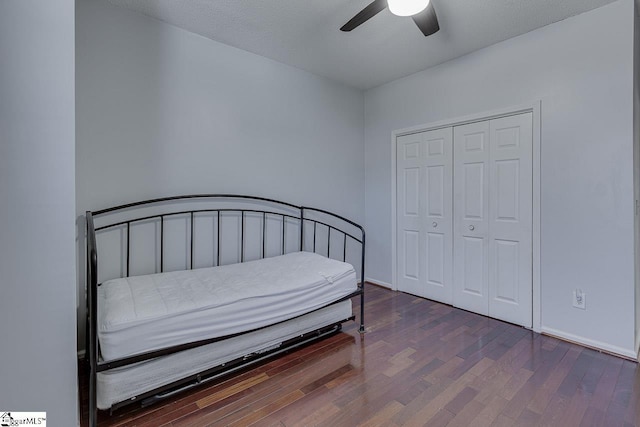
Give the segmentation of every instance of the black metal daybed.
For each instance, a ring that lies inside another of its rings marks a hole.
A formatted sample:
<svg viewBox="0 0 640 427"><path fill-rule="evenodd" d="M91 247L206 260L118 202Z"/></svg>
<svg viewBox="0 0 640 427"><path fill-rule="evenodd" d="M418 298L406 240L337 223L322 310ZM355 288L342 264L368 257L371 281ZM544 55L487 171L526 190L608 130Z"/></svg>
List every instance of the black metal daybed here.
<svg viewBox="0 0 640 427"><path fill-rule="evenodd" d="M365 233L361 225L327 211L266 198L241 195L209 194L169 197L142 201L86 213L87 235L87 353L89 364L89 426L96 426L98 409L111 411L133 403L148 405L186 389L227 376L268 359L339 332L344 322L354 320L350 298L360 295L360 333L364 332L364 280L357 282L354 265L360 263L360 277L364 279ZM100 272L98 268L98 246L100 250Z"/></svg>

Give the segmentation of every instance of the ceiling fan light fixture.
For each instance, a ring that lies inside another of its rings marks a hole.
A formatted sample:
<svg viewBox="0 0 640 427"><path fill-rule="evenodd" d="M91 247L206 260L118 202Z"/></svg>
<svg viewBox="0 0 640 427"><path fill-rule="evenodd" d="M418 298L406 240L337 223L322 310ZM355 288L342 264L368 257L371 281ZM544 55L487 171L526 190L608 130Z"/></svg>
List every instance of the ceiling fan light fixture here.
<svg viewBox="0 0 640 427"><path fill-rule="evenodd" d="M421 12L430 4L430 0L388 0L388 6L390 11L394 14L398 16L412 16Z"/></svg>

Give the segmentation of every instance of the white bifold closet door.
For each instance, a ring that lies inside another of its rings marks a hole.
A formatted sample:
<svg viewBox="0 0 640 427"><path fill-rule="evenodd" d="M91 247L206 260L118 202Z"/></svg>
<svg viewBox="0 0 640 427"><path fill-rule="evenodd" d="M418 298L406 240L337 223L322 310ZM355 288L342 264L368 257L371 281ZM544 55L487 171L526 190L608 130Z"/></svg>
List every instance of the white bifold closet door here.
<svg viewBox="0 0 640 427"><path fill-rule="evenodd" d="M453 305L465 309L528 327L532 325L532 114L517 115L399 137L397 141L397 246L398 286L400 290Z"/></svg>
<svg viewBox="0 0 640 427"><path fill-rule="evenodd" d="M453 295L452 278L452 240L453 214L452 187L453 165L452 128L447 128L399 137L397 143L397 213L398 223L397 236L398 264L399 270L398 278L400 290L446 303L451 304Z"/></svg>
<svg viewBox="0 0 640 427"><path fill-rule="evenodd" d="M532 325L532 120L531 113L524 114L454 127L454 304L458 307L528 327Z"/></svg>

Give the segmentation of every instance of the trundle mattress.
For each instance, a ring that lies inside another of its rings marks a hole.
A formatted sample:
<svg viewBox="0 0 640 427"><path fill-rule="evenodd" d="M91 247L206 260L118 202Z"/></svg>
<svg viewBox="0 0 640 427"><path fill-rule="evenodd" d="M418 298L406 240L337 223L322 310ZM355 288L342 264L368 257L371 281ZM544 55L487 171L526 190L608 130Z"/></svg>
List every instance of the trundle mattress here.
<svg viewBox="0 0 640 427"><path fill-rule="evenodd" d="M357 290L356 273L351 265L309 252L297 252L271 258L217 267L121 278L107 281L98 287L98 335L102 358L106 361L181 344L238 333L274 324L316 310Z"/></svg>
<svg viewBox="0 0 640 427"><path fill-rule="evenodd" d="M99 409L109 409L112 405L157 388L249 354L267 351L277 347L281 342L349 318L352 314L351 300L347 300L324 308L292 320L222 341L191 349L170 355L102 372L97 374L97 405Z"/></svg>

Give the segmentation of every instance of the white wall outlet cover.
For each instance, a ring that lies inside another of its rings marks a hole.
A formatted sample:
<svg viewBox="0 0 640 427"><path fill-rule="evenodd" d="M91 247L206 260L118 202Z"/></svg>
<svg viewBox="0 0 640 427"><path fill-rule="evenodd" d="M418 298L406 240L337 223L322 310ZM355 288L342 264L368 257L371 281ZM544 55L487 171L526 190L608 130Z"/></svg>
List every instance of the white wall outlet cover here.
<svg viewBox="0 0 640 427"><path fill-rule="evenodd" d="M573 307L585 310L586 308L586 293L579 289L575 289L573 292Z"/></svg>

